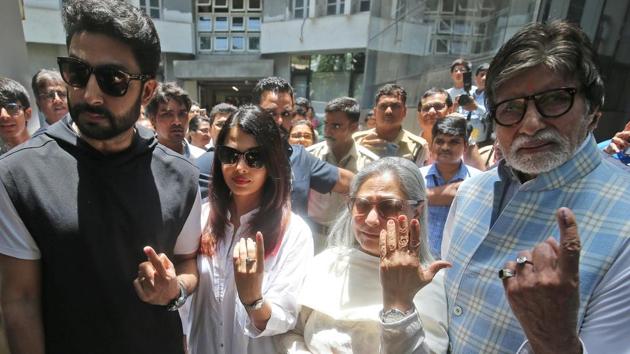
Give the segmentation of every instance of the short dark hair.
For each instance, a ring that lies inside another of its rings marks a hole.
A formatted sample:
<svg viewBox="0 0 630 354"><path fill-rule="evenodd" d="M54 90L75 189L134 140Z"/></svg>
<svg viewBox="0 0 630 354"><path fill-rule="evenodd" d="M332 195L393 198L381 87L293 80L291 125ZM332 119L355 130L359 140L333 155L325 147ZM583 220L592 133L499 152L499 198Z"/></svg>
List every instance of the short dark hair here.
<svg viewBox="0 0 630 354"><path fill-rule="evenodd" d="M390 83L391 84L386 84L380 88L377 92L375 96L375 104L377 104L382 96L392 96L399 97L404 105L406 103L407 93L403 87L399 85Z"/></svg>
<svg viewBox="0 0 630 354"><path fill-rule="evenodd" d="M187 111L190 111L192 103L190 97L186 91L173 82L168 82L159 84L152 98L146 106L145 111L146 115L150 117L155 117L158 111L160 104L165 104L172 99L185 106Z"/></svg>
<svg viewBox="0 0 630 354"><path fill-rule="evenodd" d="M196 114L190 119L189 124L189 130L192 131L197 131L202 122L208 122L210 125L210 120L206 117L199 115L200 114Z"/></svg>
<svg viewBox="0 0 630 354"><path fill-rule="evenodd" d="M326 105L325 109L325 113L329 113L340 112L344 113L348 119L352 122L358 122L360 117L360 107L358 102L354 98L348 97L339 97L332 100Z"/></svg>
<svg viewBox="0 0 630 354"><path fill-rule="evenodd" d="M12 79L0 77L0 102L5 103L13 102L18 103L23 106L24 109L30 108L30 103L28 94L24 86L18 82Z"/></svg>
<svg viewBox="0 0 630 354"><path fill-rule="evenodd" d="M423 94L420 101L419 102L417 107L418 111L420 111L422 106L422 100L434 95L438 94L442 94L445 95L445 103L448 107L452 107L453 103L452 99L450 95L446 90L442 88L432 87Z"/></svg>
<svg viewBox="0 0 630 354"><path fill-rule="evenodd" d="M292 99L294 94L292 86L284 79L279 77L271 76L262 79L258 81L253 90L253 99L256 104L260 104L263 93L269 91L277 93L287 93L291 95Z"/></svg>
<svg viewBox="0 0 630 354"><path fill-rule="evenodd" d="M70 0L65 4L62 14L64 26L66 33L66 44L69 49L74 34L85 32L102 34L115 39L129 46L133 53L142 74L155 77L159 68L161 53L159 36L152 21L144 12L125 1L115 0Z"/></svg>
<svg viewBox="0 0 630 354"><path fill-rule="evenodd" d="M293 116L297 116L297 115L301 116L306 117L307 113L307 109L306 109L302 106L296 106L296 107L293 113Z"/></svg>
<svg viewBox="0 0 630 354"><path fill-rule="evenodd" d="M31 83L31 87L36 100L36 102L42 91L45 87L51 83L57 83L65 86L64 82L59 71L55 70L47 69L39 69L32 78Z"/></svg>
<svg viewBox="0 0 630 354"><path fill-rule="evenodd" d="M259 230L264 236L265 255L275 254L282 240L286 219L290 213L289 206L289 201L291 190L291 171L289 161L288 144L282 140L280 130L270 113L260 110L257 106L247 105L241 107L229 116L224 127L219 134L215 146L223 146L231 128L237 127L243 132L254 137L264 159L264 164L267 170L267 177L262 188L262 195L259 209L246 226L250 234L254 235ZM213 179L210 185L210 202L212 206L210 214L210 223L212 235L215 239L225 238L225 226L230 222L227 215L231 196L231 192L226 182L222 170L222 162L217 158L213 159Z"/></svg>
<svg viewBox="0 0 630 354"><path fill-rule="evenodd" d="M469 70L469 73L472 69L472 63L469 61L463 58L458 58L451 63L450 70L451 74L453 72L455 67L459 65L461 65L465 67L468 72Z"/></svg>
<svg viewBox="0 0 630 354"><path fill-rule="evenodd" d="M295 100L295 104L296 106L300 106L304 108L306 110L312 109L312 107L310 102L307 98L301 97L297 97Z"/></svg>
<svg viewBox="0 0 630 354"><path fill-rule="evenodd" d="M562 20L557 20L550 23L533 23L522 28L500 48L491 63L487 75L486 93L487 106L491 109L495 105L496 93L499 87L512 78L525 70L542 65L555 72L566 77L576 79L581 86L578 92L583 92L591 111L602 106L604 102L604 85L597 62L597 55L588 37L578 26Z"/></svg>
<svg viewBox="0 0 630 354"><path fill-rule="evenodd" d="M478 76L481 71L485 71L487 72L489 68L489 63L485 62L487 63L483 63L478 66L475 71L475 76Z"/></svg>
<svg viewBox="0 0 630 354"><path fill-rule="evenodd" d="M231 114L237 110L237 107L228 103L220 103L214 106L213 106L210 112L209 117L209 122L212 124L214 121L216 115L221 113L224 114Z"/></svg>
<svg viewBox="0 0 630 354"><path fill-rule="evenodd" d="M434 125L432 129L432 138L435 139L439 134L452 135L450 136L460 137L463 139L465 144L467 144L468 130L468 124L466 118L458 114L449 114L443 119L438 119Z"/></svg>

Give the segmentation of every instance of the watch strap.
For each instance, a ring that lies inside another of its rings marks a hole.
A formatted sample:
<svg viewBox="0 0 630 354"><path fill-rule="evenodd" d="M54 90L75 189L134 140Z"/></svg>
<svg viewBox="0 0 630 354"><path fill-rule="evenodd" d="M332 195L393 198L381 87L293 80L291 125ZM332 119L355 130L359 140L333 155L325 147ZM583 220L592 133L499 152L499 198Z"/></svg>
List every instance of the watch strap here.
<svg viewBox="0 0 630 354"><path fill-rule="evenodd" d="M250 304L245 304L243 303L244 308L249 311L254 310L258 310L262 308L264 301L264 300L262 297Z"/></svg>
<svg viewBox="0 0 630 354"><path fill-rule="evenodd" d="M188 295L185 288L182 283L178 279L178 286L180 291L178 297L172 300L166 305L168 311L176 311L180 308L185 304L188 297Z"/></svg>

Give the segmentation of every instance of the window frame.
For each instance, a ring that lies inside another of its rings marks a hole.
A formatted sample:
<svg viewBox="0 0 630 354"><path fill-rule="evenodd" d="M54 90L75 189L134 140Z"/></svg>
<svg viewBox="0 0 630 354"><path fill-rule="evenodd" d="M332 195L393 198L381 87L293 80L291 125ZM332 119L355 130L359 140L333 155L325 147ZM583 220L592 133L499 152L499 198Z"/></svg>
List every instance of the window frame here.
<svg viewBox="0 0 630 354"><path fill-rule="evenodd" d="M252 0L247 0L247 10L250 11L262 11L262 0L256 0L259 2L259 6L257 7L252 7L250 3L251 1Z"/></svg>
<svg viewBox="0 0 630 354"><path fill-rule="evenodd" d="M138 3L138 8L142 11L148 16L152 19L158 20L162 20L163 15L162 10L162 0L155 0L159 3L157 7L151 5L151 0L139 0ZM158 13L158 17L153 17L151 13L151 10L156 10L157 8ZM141 5L140 1L144 1L145 5Z"/></svg>
<svg viewBox="0 0 630 354"><path fill-rule="evenodd" d="M198 36L198 51L202 53L208 53L213 51L213 36L210 32L206 32L204 33L199 33ZM210 46L210 48L208 49L201 48L201 42L202 44L201 37L208 38Z"/></svg>
<svg viewBox="0 0 630 354"><path fill-rule="evenodd" d="M220 35L214 34L212 37L212 48L213 46L212 52L217 53L229 53L231 45L230 40L230 36L226 33L224 34L218 34ZM225 49L218 49L217 42L218 37L219 38L224 38L226 41L226 45Z"/></svg>

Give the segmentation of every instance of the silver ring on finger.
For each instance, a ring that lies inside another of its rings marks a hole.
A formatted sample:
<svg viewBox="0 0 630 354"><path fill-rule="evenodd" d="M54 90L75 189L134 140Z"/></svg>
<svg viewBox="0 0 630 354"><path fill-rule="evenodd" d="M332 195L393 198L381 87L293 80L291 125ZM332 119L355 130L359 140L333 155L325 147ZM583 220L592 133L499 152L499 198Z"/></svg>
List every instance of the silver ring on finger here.
<svg viewBox="0 0 630 354"><path fill-rule="evenodd" d="M532 262L528 260L527 256L520 256L516 258L516 261L517 265L522 266L526 265L524 264L529 264L533 266L533 264Z"/></svg>
<svg viewBox="0 0 630 354"><path fill-rule="evenodd" d="M514 271L510 269L504 268L505 269L500 269L498 272L498 277L503 280L513 277L516 275Z"/></svg>

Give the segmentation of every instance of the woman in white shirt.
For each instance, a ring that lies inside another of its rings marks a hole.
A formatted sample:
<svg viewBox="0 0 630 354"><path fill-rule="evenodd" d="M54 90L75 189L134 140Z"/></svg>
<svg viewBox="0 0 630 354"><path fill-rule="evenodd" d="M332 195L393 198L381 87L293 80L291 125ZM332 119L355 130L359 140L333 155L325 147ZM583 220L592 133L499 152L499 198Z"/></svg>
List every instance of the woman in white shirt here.
<svg viewBox="0 0 630 354"><path fill-rule="evenodd" d="M288 145L282 142L279 130L272 117L253 106L245 106L230 115L218 137L213 165L213 179L210 185L209 204L203 206L203 221L206 226L202 240L202 255L198 257L199 285L191 303L188 324L190 354L215 353L273 353L275 350L270 336L286 332L294 327L298 312L297 295L313 253L312 237L309 228L301 218L290 211L290 173Z"/></svg>
<svg viewBox="0 0 630 354"><path fill-rule="evenodd" d="M298 301L302 307L296 328L288 333L275 338L280 351L291 353L403 353L398 349L414 347L408 343L393 342L388 338L405 338L394 331L406 330L400 323L406 321L422 328L414 328L419 353L447 353L448 346L446 302L443 277L439 270L450 265L444 261L433 261L428 250L426 220L426 192L421 174L413 162L405 159L388 157L373 162L362 169L353 180L350 191L349 208L340 217L331 231L329 248L314 258Z"/></svg>

